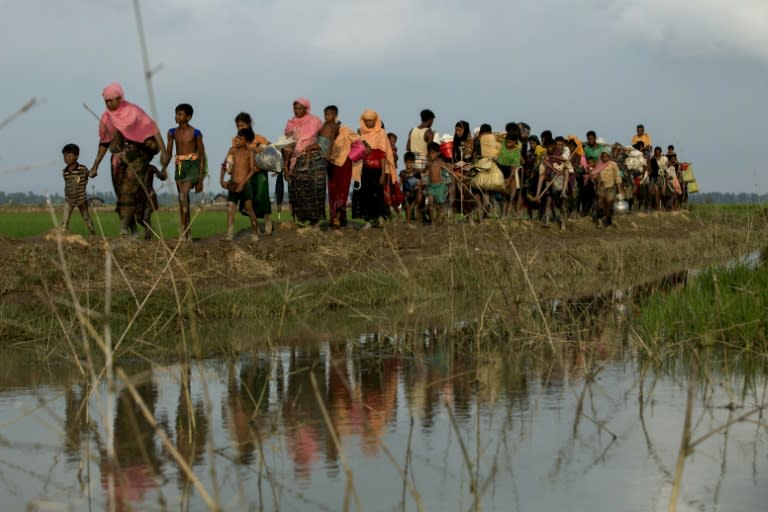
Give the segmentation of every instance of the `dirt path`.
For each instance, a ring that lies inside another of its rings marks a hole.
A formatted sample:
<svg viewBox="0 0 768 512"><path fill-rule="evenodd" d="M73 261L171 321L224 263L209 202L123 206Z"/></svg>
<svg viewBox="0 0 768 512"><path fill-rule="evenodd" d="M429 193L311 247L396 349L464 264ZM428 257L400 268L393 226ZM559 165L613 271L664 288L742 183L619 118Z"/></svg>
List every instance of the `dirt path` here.
<svg viewBox="0 0 768 512"><path fill-rule="evenodd" d="M77 235L65 236L62 241L65 258L80 291L103 289L105 249L108 245L116 257L114 288L149 289L160 275L191 282L196 287L249 287L280 280L303 281L338 276L344 273L377 270L387 272L416 271L434 261L460 254L469 255L471 261L503 261L507 264L521 263L541 286L553 278L553 261L565 265L559 272L578 272L585 287L590 279L600 281L600 271L625 267L628 274L651 271L660 264L672 269L702 265L749 249L759 241L743 227L699 220L687 212L634 214L618 218L614 227L597 230L587 218L574 219L563 233L555 226L546 228L539 222L517 221L489 221L481 225L457 224L434 226L391 224L383 228L359 231L349 227L338 231L297 228L291 223L280 224L273 234L251 243L246 233L232 243L213 237L179 245L174 242L146 242L136 239L85 240ZM6 271L0 279L0 293L7 298L35 291L43 284L54 289L62 288L55 231L40 237L19 241L0 238L0 263ZM612 261L617 257L626 258L625 262Z"/></svg>

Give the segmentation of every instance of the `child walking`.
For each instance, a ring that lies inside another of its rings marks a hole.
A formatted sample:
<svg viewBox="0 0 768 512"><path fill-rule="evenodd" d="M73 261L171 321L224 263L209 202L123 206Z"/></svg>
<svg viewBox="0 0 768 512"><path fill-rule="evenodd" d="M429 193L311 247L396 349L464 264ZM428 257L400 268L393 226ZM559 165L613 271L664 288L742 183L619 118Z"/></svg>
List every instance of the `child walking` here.
<svg viewBox="0 0 768 512"><path fill-rule="evenodd" d="M169 130L167 147L169 156L173 151L174 143L176 147L176 166L175 179L178 193L180 224L180 238L184 241L191 241L190 224L190 205L189 192L193 188L200 193L203 189L203 180L205 176L206 162L202 132L189 124L193 115L193 107L188 104L179 104L175 110L175 119L178 126ZM162 173L166 171L164 166Z"/></svg>
<svg viewBox="0 0 768 512"><path fill-rule="evenodd" d="M64 215L62 225L67 231L72 212L77 207L91 235L95 235L95 230L89 214L86 196L86 188L89 176L89 170L86 166L79 164L78 160L79 156L79 147L74 144L66 144L62 150L63 158L66 165L62 172L63 177L65 184L65 198Z"/></svg>
<svg viewBox="0 0 768 512"><path fill-rule="evenodd" d="M429 202L429 212L433 223L444 223L448 218L448 214L451 207L451 198L450 189L453 185L452 178L452 174L446 163L442 159L439 144L433 142L428 143L427 160L427 169L429 180L426 191Z"/></svg>
<svg viewBox="0 0 768 512"><path fill-rule="evenodd" d="M233 240L234 217L238 206L240 204L250 220L252 229L251 241L259 241L257 217L253 209L253 192L251 179L255 172L255 167L253 150L249 148L249 144L253 142L254 138L253 130L249 128L241 128L238 132L224 162L232 160L230 181L225 181L225 175L227 171L227 166L222 166L220 177L220 185L229 191L227 198L228 203L226 240Z"/></svg>
<svg viewBox="0 0 768 512"><path fill-rule="evenodd" d="M400 182L402 185L402 190L405 200L405 222L408 223L415 219L416 210L418 209L422 201L422 182L421 173L415 169L415 165L416 157L414 153L409 151L404 154L404 161L406 168L400 172Z"/></svg>

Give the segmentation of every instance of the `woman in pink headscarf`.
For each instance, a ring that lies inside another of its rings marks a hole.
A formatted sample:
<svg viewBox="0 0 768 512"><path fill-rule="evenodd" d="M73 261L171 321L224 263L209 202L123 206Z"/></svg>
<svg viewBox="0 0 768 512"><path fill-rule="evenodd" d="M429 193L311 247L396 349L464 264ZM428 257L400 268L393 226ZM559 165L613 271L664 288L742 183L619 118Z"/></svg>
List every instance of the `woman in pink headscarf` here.
<svg viewBox="0 0 768 512"><path fill-rule="evenodd" d="M140 107L125 100L122 88L119 84L113 83L102 90L106 108L99 122L99 147L95 161L90 173L91 177L96 177L100 164L108 149L112 154L111 163L113 184L117 200L117 208L121 221L121 235L127 235L136 232L137 219L135 219L136 204L145 193L145 181L150 162L159 151L161 158L161 165L166 166L169 161L164 142L156 124Z"/></svg>
<svg viewBox="0 0 768 512"><path fill-rule="evenodd" d="M287 122L285 129L285 135L292 138L295 142L283 150L286 163L286 178L289 182L290 203L295 220L313 225L325 218L325 209L327 161L318 144L318 133L322 126L322 121L311 113L311 106L309 100L305 98L297 98L293 104L294 117Z"/></svg>

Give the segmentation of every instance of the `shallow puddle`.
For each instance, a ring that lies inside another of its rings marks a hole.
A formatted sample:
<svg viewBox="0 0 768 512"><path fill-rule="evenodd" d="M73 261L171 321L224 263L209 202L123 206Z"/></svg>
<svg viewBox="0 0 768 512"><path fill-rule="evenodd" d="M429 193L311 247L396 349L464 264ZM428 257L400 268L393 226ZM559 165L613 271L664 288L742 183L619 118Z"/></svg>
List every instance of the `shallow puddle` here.
<svg viewBox="0 0 768 512"><path fill-rule="evenodd" d="M31 366L0 383L0 499L5 510L208 510L207 499L227 510L351 510L381 511L402 510L469 510L530 511L553 510L636 511L667 510L686 410L687 371L645 369L635 354L603 336L557 359L520 358L502 349L473 353L450 351L450 344L427 336L405 349L377 336L364 336L348 342L301 348L284 347L235 359L207 361L186 366L125 367L153 424L125 386L110 396L104 383L92 391L70 368ZM703 440L687 460L677 510L764 510L768 494L766 435L759 413L734 424ZM765 377L710 373L694 385L692 439L697 439L765 403ZM112 445L117 463L109 462Z"/></svg>

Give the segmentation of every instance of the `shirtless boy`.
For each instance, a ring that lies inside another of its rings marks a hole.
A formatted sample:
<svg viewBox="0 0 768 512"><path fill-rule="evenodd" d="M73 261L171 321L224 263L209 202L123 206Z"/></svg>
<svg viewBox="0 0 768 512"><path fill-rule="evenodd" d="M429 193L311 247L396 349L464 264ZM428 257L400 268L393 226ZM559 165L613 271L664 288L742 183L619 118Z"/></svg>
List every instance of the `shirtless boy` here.
<svg viewBox="0 0 768 512"><path fill-rule="evenodd" d="M447 219L446 210L450 207L449 196L449 185L451 178L450 170L441 158L439 143L430 142L427 147L427 156L428 160L427 169L429 176L429 182L426 193L429 199L429 204L430 216L435 223L442 223Z"/></svg>
<svg viewBox="0 0 768 512"><path fill-rule="evenodd" d="M340 124L338 120L338 108L334 105L329 105L324 110L324 122L318 133L318 144L325 155L328 155L333 142L338 134Z"/></svg>
<svg viewBox="0 0 768 512"><path fill-rule="evenodd" d="M242 204L244 210L250 219L252 230L251 241L259 240L257 218L253 208L252 200L253 194L251 179L255 172L253 150L247 146L254 141L254 134L251 128L244 128L239 130L228 153L226 161L231 156L232 165L231 170L231 178L229 182L225 181L226 168L222 166L220 177L220 185L229 191L227 198L228 203L226 240L232 240L234 219L238 205Z"/></svg>
<svg viewBox="0 0 768 512"><path fill-rule="evenodd" d="M167 146L169 155L173 153L174 143L176 147L176 165L175 178L178 192L180 223L180 238L185 241L191 241L190 226L190 206L189 193L193 186L196 192L201 192L203 188L203 179L205 175L206 163L202 132L188 124L193 115L193 107L188 104L179 104L175 110L175 119L178 126L169 130ZM163 167L162 173L167 169Z"/></svg>

